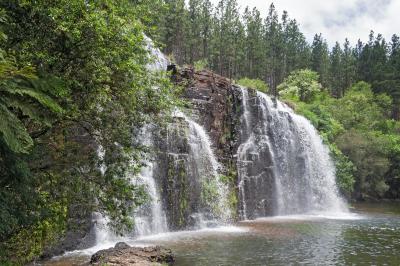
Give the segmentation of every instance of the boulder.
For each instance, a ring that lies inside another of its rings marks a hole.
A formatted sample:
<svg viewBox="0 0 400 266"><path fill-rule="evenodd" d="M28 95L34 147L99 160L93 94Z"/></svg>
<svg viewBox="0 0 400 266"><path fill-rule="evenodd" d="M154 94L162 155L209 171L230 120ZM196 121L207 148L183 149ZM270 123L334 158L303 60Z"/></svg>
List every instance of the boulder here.
<svg viewBox="0 0 400 266"><path fill-rule="evenodd" d="M117 265L128 266L133 265L138 266L171 265L174 263L174 258L172 254L171 250L159 246L143 247L145 248L136 247L132 247L127 244L123 242L115 244L115 247L103 250L98 251L92 256L90 261L90 265L105 265L112 266Z"/></svg>

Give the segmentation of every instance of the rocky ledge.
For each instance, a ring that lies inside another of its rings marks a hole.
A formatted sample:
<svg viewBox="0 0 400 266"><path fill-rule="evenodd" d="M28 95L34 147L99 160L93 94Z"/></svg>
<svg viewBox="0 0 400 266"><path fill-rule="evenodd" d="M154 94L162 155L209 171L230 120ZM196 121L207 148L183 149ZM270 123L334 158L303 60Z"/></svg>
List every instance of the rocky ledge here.
<svg viewBox="0 0 400 266"><path fill-rule="evenodd" d="M121 242L116 244L114 248L107 249L101 250L94 254L91 258L90 265L105 265L112 266L117 265L128 266L132 265L139 266L172 265L174 262L174 258L172 254L171 250L163 248L159 246L139 248L140 247L132 247L123 242Z"/></svg>

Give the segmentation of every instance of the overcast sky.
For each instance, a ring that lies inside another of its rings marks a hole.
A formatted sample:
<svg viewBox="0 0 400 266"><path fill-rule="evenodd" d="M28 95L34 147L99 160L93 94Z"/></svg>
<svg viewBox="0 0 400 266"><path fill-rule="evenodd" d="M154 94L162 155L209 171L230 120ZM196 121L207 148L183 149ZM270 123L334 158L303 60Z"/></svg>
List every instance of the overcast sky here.
<svg viewBox="0 0 400 266"><path fill-rule="evenodd" d="M295 18L299 23L302 31L310 42L315 34L321 32L331 46L337 39L341 44L347 36L353 45L360 37L362 41L367 41L369 33L371 29L376 33L382 33L388 42L394 33L400 36L400 0L277 0L273 3L281 16L282 10L287 10L291 18ZM247 6L258 8L265 18L268 8L272 1L264 0L237 0L242 9ZM210 0L215 4L220 0Z"/></svg>

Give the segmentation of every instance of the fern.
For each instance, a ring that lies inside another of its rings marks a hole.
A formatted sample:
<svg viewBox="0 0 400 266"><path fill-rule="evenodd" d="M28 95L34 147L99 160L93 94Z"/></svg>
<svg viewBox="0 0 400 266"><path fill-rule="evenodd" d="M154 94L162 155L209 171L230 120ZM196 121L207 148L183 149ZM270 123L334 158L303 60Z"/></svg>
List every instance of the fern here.
<svg viewBox="0 0 400 266"><path fill-rule="evenodd" d="M30 149L33 145L33 141L29 135L26 129L22 123L6 106L6 105L0 102L0 121L1 119L0 128L0 132L4 141L11 150L17 153L28 153Z"/></svg>
<svg viewBox="0 0 400 266"><path fill-rule="evenodd" d="M12 95L8 95L10 96L6 96L4 101L7 106L7 107L20 110L25 116L27 116L32 119L49 127L51 126L53 119L48 115L47 114L39 104L34 104L31 102L25 99Z"/></svg>
<svg viewBox="0 0 400 266"><path fill-rule="evenodd" d="M49 109L53 112L58 114L62 114L63 110L52 98L45 94L39 91L33 90L32 88L22 87L17 87L16 85L8 83L9 86L5 86L1 88L0 87L0 91L3 91L7 93L12 94L18 95L24 97L28 96L29 97L36 100L37 101L41 104Z"/></svg>
<svg viewBox="0 0 400 266"><path fill-rule="evenodd" d="M28 153L30 149L33 145L33 141L23 123L19 118L14 111L18 110L31 119L39 123L47 126L51 126L51 119L45 115L50 114L62 115L63 111L60 105L46 93L50 93L45 79L41 79L37 78L32 67L28 66L18 69L10 58L6 59L4 56L4 51L0 49L0 137L11 150L16 153ZM46 84L46 88L42 87Z"/></svg>

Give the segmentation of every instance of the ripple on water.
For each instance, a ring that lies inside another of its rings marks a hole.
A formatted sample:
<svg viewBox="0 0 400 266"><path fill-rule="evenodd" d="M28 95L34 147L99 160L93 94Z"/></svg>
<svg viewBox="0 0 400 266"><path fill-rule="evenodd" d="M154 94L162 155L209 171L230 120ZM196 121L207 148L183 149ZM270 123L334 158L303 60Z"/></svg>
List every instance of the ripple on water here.
<svg viewBox="0 0 400 266"><path fill-rule="evenodd" d="M288 265L292 264L319 265L400 265L400 215L370 213L363 211L359 214L352 216L325 215L317 214L263 218L252 221L244 221L239 223L234 227L221 227L156 235L140 239L126 241L132 245L154 245L159 244L172 249L177 258L176 266L246 265ZM89 253L93 253L94 249L80 251L46 265L58 266L75 265L89 260Z"/></svg>

